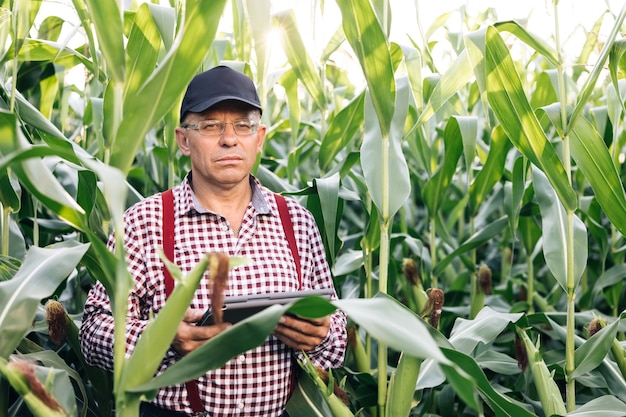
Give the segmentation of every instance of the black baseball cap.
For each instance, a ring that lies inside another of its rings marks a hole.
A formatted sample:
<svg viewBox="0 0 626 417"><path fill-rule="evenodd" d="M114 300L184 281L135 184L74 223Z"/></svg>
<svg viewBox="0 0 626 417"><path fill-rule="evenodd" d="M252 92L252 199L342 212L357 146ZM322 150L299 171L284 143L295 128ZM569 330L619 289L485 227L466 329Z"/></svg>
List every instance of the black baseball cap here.
<svg viewBox="0 0 626 417"><path fill-rule="evenodd" d="M262 111L262 109L256 88L253 81L246 75L227 66L222 65L210 69L197 75L193 78L188 86L181 105L180 114L181 123L187 112L199 113L224 100L234 100L246 103Z"/></svg>

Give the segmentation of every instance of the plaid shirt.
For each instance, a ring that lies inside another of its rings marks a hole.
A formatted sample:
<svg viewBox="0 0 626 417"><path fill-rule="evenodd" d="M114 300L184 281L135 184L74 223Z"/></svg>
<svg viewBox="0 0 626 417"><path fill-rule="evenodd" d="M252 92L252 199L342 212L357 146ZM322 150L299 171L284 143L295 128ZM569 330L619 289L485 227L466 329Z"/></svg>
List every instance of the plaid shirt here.
<svg viewBox="0 0 626 417"><path fill-rule="evenodd" d="M245 213L239 237L235 237L226 219L201 207L193 193L188 178L174 188L175 240L174 244L175 260L184 273L188 273L206 252L224 252L231 256L250 257L254 263L230 269L227 296L299 290L299 282L294 261L283 229L272 192L263 187L251 175L252 199ZM225 416L279 416L283 411L290 392L294 352L271 334L264 344L231 360L221 369L210 371L198 380L199 391L206 409L212 417ZM127 356L131 354L151 314L157 314L166 301L161 261L156 250L162 247L162 210L160 196L156 194L136 204L125 213L125 245L128 267L136 283L129 297L126 336ZM86 304L80 335L83 354L89 364L112 370L114 329L110 303L104 287L98 282L90 292ZM333 286L319 231L312 215L293 199L287 199L301 262L303 289L319 289ZM313 363L325 369L342 366L346 342L346 317L340 310L332 314L329 334L319 346L307 353ZM183 384L160 389L154 403L160 407L189 413L193 412ZM207 309L210 305L209 280L203 279L191 303L192 308ZM159 373L175 362L178 356L170 348L160 367ZM108 246L114 247L111 238Z"/></svg>

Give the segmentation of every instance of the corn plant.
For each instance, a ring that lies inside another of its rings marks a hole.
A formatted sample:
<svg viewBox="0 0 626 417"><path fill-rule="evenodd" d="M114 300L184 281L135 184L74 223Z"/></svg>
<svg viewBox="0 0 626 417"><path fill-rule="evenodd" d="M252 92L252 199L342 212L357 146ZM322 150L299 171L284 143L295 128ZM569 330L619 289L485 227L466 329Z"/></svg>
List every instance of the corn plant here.
<svg viewBox="0 0 626 417"><path fill-rule="evenodd" d="M342 19L319 54L308 47L308 34L302 32L294 9L272 13L272 1L170 1L169 5L94 0L74 1L64 10L77 18L71 22L62 12L40 18L45 1L3 1L0 35L3 46L0 77L0 191L1 217L0 320L0 415L136 416L141 397L150 398L157 388L193 379L263 341L286 311L318 317L340 308L350 317L350 345L344 366L322 376L307 363L288 409L291 416L330 415L394 416L421 415L625 415L626 388L621 325L623 316L625 200L622 182L625 102L623 21L626 11L599 13L573 68L563 60L558 1L553 3L554 37L544 40L528 32L522 23L499 21L494 10L470 17L463 9L444 14L422 31L417 0L415 32L408 45L391 39L395 1L335 1ZM77 326L87 289L98 279L112 296L116 323L123 323L130 280L121 249L111 254L103 244L111 231L120 239L122 211L136 200L175 185L190 167L177 151L173 135L183 89L196 72L223 62L251 75L259 89L269 135L254 174L275 191L295 196L313 212L321 231L340 300L307 299L291 305L269 309L229 329L157 377L152 374L198 282L205 275L206 261L185 277L170 264L181 288L149 326L132 357L124 358L122 324L117 327L114 374L86 366L77 346ZM44 306L54 298L68 310L58 316L66 332L61 339L44 322ZM337 58L349 56L365 80L358 84ZM449 64L437 63L433 49L448 47ZM312 11L322 22L329 4L314 1ZM86 77L81 85L64 82L77 69ZM286 62L271 62L274 49L281 48ZM597 34L604 22L613 28L604 39ZM433 38L440 28L446 32L444 41ZM154 359L147 367L139 363L142 356ZM526 48L521 59L512 50ZM73 26L72 36L61 30Z"/></svg>

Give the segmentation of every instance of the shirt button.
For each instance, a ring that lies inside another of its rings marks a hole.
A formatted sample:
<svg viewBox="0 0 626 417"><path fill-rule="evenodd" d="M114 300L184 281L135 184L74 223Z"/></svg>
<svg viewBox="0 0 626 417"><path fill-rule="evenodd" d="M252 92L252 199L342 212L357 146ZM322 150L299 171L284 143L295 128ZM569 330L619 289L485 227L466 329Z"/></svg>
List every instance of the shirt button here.
<svg viewBox="0 0 626 417"><path fill-rule="evenodd" d="M245 406L244 402L240 402L237 406L239 410L243 410Z"/></svg>
<svg viewBox="0 0 626 417"><path fill-rule="evenodd" d="M239 363L243 363L244 362L246 358L245 359L245 355L241 354L243 355L239 355L238 359L237 359Z"/></svg>
<svg viewBox="0 0 626 417"><path fill-rule="evenodd" d="M229 226L227 225L223 225L222 228L223 231L225 232L229 230Z"/></svg>

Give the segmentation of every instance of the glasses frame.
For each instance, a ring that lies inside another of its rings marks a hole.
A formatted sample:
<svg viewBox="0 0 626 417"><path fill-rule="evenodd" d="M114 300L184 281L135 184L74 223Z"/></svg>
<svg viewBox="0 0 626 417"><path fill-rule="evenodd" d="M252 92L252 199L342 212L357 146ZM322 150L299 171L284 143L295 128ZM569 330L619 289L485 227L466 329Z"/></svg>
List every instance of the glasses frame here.
<svg viewBox="0 0 626 417"><path fill-rule="evenodd" d="M237 136L250 136L256 133L260 124L258 121L252 119L244 118L236 119L231 122L227 122L222 120L212 119L207 119L196 122L198 123L182 125L181 128L188 130L196 130L199 135L207 137L221 136L225 131L226 125L230 123L233 127L233 130ZM221 125L221 131L217 133L208 134L202 131L201 126L199 126L205 122L213 122ZM235 124L239 122L245 122L250 124L251 128L251 132L247 133L239 133Z"/></svg>

